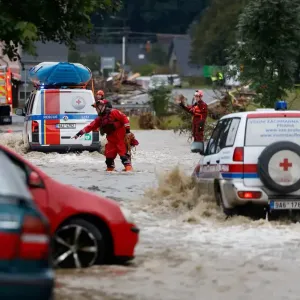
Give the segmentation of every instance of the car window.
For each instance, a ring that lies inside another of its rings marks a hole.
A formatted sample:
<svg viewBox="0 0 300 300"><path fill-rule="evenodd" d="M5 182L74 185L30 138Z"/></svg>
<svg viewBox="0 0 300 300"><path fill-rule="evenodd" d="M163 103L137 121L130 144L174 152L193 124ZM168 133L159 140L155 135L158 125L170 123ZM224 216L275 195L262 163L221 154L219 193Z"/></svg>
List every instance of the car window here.
<svg viewBox="0 0 300 300"><path fill-rule="evenodd" d="M221 127L222 127L222 121L219 121L214 130L209 140L205 153L205 155L210 155L215 153L216 143L217 140L219 136Z"/></svg>
<svg viewBox="0 0 300 300"><path fill-rule="evenodd" d="M25 107L25 111L27 115L32 113L32 109L34 97L35 95L33 94L32 93L26 102Z"/></svg>
<svg viewBox="0 0 300 300"><path fill-rule="evenodd" d="M27 184L29 174L31 171L28 166L23 163L17 159L13 156L12 156L8 153L4 151L4 153L8 158L13 163L17 170L20 176L24 182L25 183ZM0 150L1 152L3 151L1 150Z"/></svg>
<svg viewBox="0 0 300 300"><path fill-rule="evenodd" d="M35 99L35 94L32 94L31 101L29 107L28 114L32 114L32 111Z"/></svg>
<svg viewBox="0 0 300 300"><path fill-rule="evenodd" d="M218 153L219 151L225 147L227 137L232 119L224 119L219 121L213 132L208 144L205 155L210 155Z"/></svg>
<svg viewBox="0 0 300 300"><path fill-rule="evenodd" d="M233 146L234 144L237 132L237 131L239 127L240 122L240 118L233 118L230 125L229 131L227 135L225 146L228 147Z"/></svg>

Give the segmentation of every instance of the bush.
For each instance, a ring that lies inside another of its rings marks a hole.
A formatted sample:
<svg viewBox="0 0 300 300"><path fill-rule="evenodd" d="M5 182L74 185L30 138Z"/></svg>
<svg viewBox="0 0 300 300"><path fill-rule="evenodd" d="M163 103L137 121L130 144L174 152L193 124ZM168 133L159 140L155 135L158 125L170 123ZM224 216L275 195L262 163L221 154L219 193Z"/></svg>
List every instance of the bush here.
<svg viewBox="0 0 300 300"><path fill-rule="evenodd" d="M168 86L162 85L163 86L159 86L154 89L148 91L148 94L150 98L150 102L153 109L155 113L158 118L166 115L168 112L172 88Z"/></svg>
<svg viewBox="0 0 300 300"><path fill-rule="evenodd" d="M134 71L141 74L141 76L150 76L155 73L157 69L157 65L153 64L146 64L148 65L143 65L135 68Z"/></svg>
<svg viewBox="0 0 300 300"><path fill-rule="evenodd" d="M140 129L155 129L155 118L152 113L143 113L139 118L139 125Z"/></svg>

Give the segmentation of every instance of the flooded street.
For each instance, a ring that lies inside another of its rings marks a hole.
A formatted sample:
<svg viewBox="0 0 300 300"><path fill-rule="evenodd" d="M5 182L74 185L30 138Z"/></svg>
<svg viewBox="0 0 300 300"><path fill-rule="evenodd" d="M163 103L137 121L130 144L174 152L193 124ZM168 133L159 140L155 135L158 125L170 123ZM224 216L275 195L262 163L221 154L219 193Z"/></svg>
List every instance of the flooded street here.
<svg viewBox="0 0 300 300"><path fill-rule="evenodd" d="M133 212L137 224L141 230L140 241L136 250L136 257L129 266L97 266L83 270L57 271L57 300L153 300L244 299L299 299L300 291L299 279L300 271L300 224L291 224L287 222L267 222L263 220L254 221L244 217L236 217L226 220L211 200L211 195L201 195L196 198L190 176L200 155L190 153L189 143L186 137L175 134L171 131L155 131L134 131L140 143L133 157L133 165L135 172L129 174L118 172L110 174L105 173L105 157L97 153L65 154L29 152L23 155L48 174L59 181L85 189L116 200ZM0 143L5 144L20 153L24 152L21 140L21 133L17 131L10 133L1 133ZM117 170L121 171L123 165L116 159Z"/></svg>

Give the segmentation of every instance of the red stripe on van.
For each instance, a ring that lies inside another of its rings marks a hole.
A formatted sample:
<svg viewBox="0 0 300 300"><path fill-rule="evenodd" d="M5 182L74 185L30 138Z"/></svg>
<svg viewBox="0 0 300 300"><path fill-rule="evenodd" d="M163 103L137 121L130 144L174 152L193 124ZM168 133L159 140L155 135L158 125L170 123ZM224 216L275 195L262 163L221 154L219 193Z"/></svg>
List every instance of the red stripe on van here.
<svg viewBox="0 0 300 300"><path fill-rule="evenodd" d="M60 114L60 91L58 90L45 90L45 114ZM55 145L59 145L60 143L60 130L56 128L56 124L60 122L59 118L56 120L46 120L45 123L45 144Z"/></svg>
<svg viewBox="0 0 300 300"><path fill-rule="evenodd" d="M280 112L282 113L260 113L248 114L247 117L248 119L257 118L285 118L283 117L292 118L300 118L300 113Z"/></svg>
<svg viewBox="0 0 300 300"><path fill-rule="evenodd" d="M229 172L234 173L257 173L257 164L230 164L229 167Z"/></svg>

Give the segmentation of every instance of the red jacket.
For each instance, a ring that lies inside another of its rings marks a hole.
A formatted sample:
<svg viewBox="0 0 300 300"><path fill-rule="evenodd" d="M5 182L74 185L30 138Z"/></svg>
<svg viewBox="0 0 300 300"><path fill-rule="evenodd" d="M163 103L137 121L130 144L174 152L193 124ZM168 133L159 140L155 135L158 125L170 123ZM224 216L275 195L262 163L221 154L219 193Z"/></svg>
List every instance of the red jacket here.
<svg viewBox="0 0 300 300"><path fill-rule="evenodd" d="M203 101L199 102L195 105L190 106L186 106L183 104L181 104L181 107L188 112L193 115L193 119L200 119L204 121L206 120L208 113L208 108L207 104Z"/></svg>
<svg viewBox="0 0 300 300"><path fill-rule="evenodd" d="M107 140L113 142L117 142L125 139L126 131L130 131L130 123L126 115L120 111L116 109L107 109L104 115L99 116L82 130L83 133L88 133L91 131L95 131L99 129L104 134L106 134Z"/></svg>

